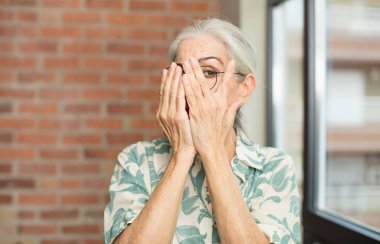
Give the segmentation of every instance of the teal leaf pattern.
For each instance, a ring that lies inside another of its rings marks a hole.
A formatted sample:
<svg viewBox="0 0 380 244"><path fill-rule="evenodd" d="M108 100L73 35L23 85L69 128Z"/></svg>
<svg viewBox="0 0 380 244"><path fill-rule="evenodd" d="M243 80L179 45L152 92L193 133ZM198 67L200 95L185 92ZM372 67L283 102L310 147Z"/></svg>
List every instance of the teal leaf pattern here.
<svg viewBox="0 0 380 244"><path fill-rule="evenodd" d="M236 177L242 197L260 229L263 224L263 229L270 238L270 243L300 243L300 208L295 171L290 156L276 149L251 143L241 131L237 131L236 155L231 163L231 168ZM167 139L160 139L150 142L142 142L134 144L124 149L120 154L110 181L110 201L104 211L104 240L106 244L111 243L138 215L147 203L152 192L162 178L171 158L171 147ZM194 243L210 243L214 244L221 243L212 209L212 204L207 186L206 175L203 165L199 157L196 157L190 169L181 200L180 212L173 243L189 244Z"/></svg>
<svg viewBox="0 0 380 244"><path fill-rule="evenodd" d="M183 244L183 243L187 244L196 243L205 243L204 239L205 240L207 236L207 234L203 234L202 236L198 228L194 226L183 225L176 228L176 232L180 235L184 237L186 237L179 243Z"/></svg>
<svg viewBox="0 0 380 244"><path fill-rule="evenodd" d="M194 205L198 199L198 197L196 196L189 197L189 187L185 187L184 193L183 195L181 209L184 214L189 215L195 211L199 206L194 206Z"/></svg>

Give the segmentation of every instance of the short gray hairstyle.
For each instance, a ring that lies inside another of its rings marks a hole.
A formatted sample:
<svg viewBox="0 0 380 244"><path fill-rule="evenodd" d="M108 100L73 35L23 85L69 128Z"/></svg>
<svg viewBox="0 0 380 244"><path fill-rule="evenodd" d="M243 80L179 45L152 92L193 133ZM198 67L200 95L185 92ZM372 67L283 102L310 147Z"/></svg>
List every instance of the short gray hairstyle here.
<svg viewBox="0 0 380 244"><path fill-rule="evenodd" d="M201 19L182 29L170 46L168 56L170 63L175 61L180 43L186 39L195 37L201 35L210 35L223 43L226 47L229 54L235 61L237 72L245 74L254 73L256 72L256 53L254 48L249 39L239 28L227 21L216 18L210 18L206 19ZM239 108L234 123L234 129L244 129L241 120L241 112Z"/></svg>

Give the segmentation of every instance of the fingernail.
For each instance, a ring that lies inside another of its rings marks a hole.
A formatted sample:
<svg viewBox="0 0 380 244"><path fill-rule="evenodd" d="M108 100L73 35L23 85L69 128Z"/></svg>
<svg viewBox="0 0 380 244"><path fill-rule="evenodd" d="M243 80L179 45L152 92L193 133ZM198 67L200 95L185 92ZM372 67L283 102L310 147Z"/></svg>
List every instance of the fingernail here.
<svg viewBox="0 0 380 244"><path fill-rule="evenodd" d="M184 66L187 68L189 68L189 62L187 61L185 61Z"/></svg>

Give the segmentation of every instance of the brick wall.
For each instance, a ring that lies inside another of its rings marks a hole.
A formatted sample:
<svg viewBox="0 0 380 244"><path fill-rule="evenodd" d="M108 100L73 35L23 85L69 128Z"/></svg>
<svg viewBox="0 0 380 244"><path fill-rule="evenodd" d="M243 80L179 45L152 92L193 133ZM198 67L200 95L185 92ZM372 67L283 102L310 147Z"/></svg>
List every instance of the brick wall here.
<svg viewBox="0 0 380 244"><path fill-rule="evenodd" d="M108 200L107 189L117 154L123 147L138 140L162 136L154 118L158 97L160 69L167 66L166 56L168 45L180 28L194 18L216 15L220 6L217 0L128 0L0 0L0 237L1 243L102 243L103 211Z"/></svg>

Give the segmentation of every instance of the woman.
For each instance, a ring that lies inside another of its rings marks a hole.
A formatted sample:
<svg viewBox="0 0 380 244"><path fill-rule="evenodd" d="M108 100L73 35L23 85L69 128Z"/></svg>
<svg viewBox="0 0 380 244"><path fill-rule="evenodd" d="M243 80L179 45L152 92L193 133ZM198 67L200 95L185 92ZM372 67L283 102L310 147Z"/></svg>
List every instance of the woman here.
<svg viewBox="0 0 380 244"><path fill-rule="evenodd" d="M284 243L296 243L300 242L299 201L294 170L290 157L276 149L253 144L247 139L240 125L238 110L249 98L256 87L254 51L247 39L238 28L228 22L217 19L198 20L194 25L184 28L171 45L169 51L170 66L162 71L159 107L157 113L157 119L167 138L155 140L151 142L140 142L126 148L120 153L110 185L110 202L105 211L105 243Z"/></svg>

